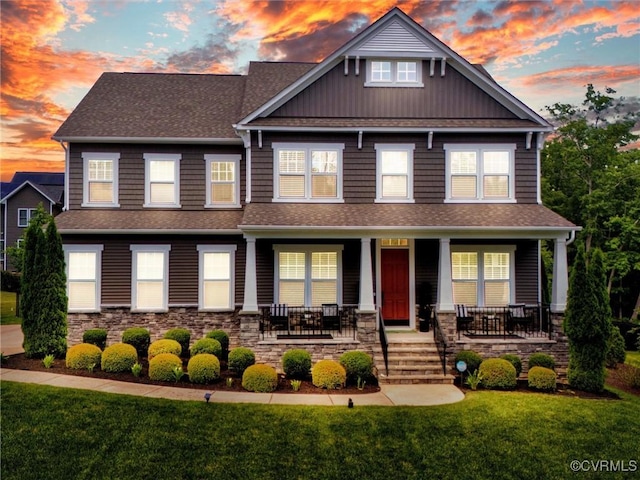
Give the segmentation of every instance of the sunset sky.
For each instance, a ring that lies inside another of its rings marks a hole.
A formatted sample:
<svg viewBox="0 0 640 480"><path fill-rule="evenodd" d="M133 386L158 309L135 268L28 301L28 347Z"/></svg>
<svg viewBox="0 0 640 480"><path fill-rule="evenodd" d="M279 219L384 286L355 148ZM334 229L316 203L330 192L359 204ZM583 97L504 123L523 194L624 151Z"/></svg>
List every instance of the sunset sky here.
<svg viewBox="0 0 640 480"><path fill-rule="evenodd" d="M36 0L1 1L1 180L8 181L15 171L63 171L64 152L59 144L49 139L103 72L245 73L250 60L320 61L396 5L470 62L483 64L501 85L541 114L545 106L558 102L579 104L589 82L602 92L608 85L633 102L640 96L640 6L636 0L624 1L441 1L289 1L285 2L236 0L216 1Z"/></svg>

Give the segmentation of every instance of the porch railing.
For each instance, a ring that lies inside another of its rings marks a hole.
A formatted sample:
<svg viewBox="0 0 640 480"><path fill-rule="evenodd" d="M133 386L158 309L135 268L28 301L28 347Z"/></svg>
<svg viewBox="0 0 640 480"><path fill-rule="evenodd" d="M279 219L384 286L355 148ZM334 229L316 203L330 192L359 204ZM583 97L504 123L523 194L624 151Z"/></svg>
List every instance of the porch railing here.
<svg viewBox="0 0 640 480"><path fill-rule="evenodd" d="M438 319L436 309L432 308L431 320L432 324L434 339L440 358L444 375L448 374L447 373L447 363L446 359L447 351L448 344L447 343L446 336L442 330L441 326Z"/></svg>
<svg viewBox="0 0 640 480"><path fill-rule="evenodd" d="M485 337L495 337L512 338L516 337L529 338L550 338L552 331L552 324L550 318L550 309L548 304L523 304L501 307L489 307L467 306L464 318L458 315L457 322L458 340L463 335L480 338Z"/></svg>
<svg viewBox="0 0 640 480"><path fill-rule="evenodd" d="M382 311L379 307L378 309L378 324L379 338L382 350L385 367L385 372L388 376L388 340L383 318Z"/></svg>
<svg viewBox="0 0 640 480"><path fill-rule="evenodd" d="M319 307L260 305L260 331L262 339L309 339L356 338L356 305L339 305L336 310Z"/></svg>

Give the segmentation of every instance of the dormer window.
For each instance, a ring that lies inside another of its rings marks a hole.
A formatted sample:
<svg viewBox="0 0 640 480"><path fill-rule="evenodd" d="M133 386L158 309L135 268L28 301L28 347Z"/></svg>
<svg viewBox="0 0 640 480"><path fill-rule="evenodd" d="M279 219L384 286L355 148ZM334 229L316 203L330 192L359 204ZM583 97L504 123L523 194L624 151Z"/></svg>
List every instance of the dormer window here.
<svg viewBox="0 0 640 480"><path fill-rule="evenodd" d="M377 86L388 87L422 87L422 62L417 60L408 60L404 59L400 60L376 60L367 60L367 79L365 86L373 87Z"/></svg>

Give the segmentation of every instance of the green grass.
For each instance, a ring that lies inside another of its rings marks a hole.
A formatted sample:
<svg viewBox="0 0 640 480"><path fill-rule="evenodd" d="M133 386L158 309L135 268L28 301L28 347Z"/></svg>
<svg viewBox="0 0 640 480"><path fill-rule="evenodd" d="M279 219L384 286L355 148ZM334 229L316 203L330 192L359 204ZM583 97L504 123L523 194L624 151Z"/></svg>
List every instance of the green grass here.
<svg viewBox="0 0 640 480"><path fill-rule="evenodd" d="M640 368L640 351L626 351L626 356L625 363L634 366L638 368Z"/></svg>
<svg viewBox="0 0 640 480"><path fill-rule="evenodd" d="M257 405L173 401L6 382L2 382L2 437L1 474L3 480L54 479L342 479L526 479L530 478L563 479L575 476L570 469L571 460L638 460L639 398L626 395L622 401L592 400L510 392L470 392L462 403L432 407L359 407L355 396L355 408ZM608 472L605 478L628 478L628 473ZM594 478L593 473L579 473L580 478Z"/></svg>
<svg viewBox="0 0 640 480"><path fill-rule="evenodd" d="M22 319L16 316L16 294L11 292L0 291L0 325L16 324L20 324Z"/></svg>

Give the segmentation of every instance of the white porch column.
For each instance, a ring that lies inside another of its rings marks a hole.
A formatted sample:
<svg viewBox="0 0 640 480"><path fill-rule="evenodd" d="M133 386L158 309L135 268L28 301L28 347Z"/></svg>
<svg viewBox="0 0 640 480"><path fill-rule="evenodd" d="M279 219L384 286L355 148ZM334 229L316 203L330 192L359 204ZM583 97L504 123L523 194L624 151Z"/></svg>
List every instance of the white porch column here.
<svg viewBox="0 0 640 480"><path fill-rule="evenodd" d="M438 278L437 301L437 307L438 311L454 311L452 282L451 263L450 240L449 238L441 238L440 241Z"/></svg>
<svg viewBox="0 0 640 480"><path fill-rule="evenodd" d="M565 238L556 238L554 246L554 259L553 268L552 291L552 299L550 307L552 312L564 312L566 307L568 286L567 248L567 243Z"/></svg>
<svg viewBox="0 0 640 480"><path fill-rule="evenodd" d="M253 237L246 237L246 252L245 275L245 279L243 312L258 312L257 293L256 257L256 239Z"/></svg>
<svg viewBox="0 0 640 480"><path fill-rule="evenodd" d="M360 299L359 310L366 312L375 312L376 308L375 308L373 288L373 274L371 252L371 238L361 238L361 257L360 280L360 288L359 297Z"/></svg>

